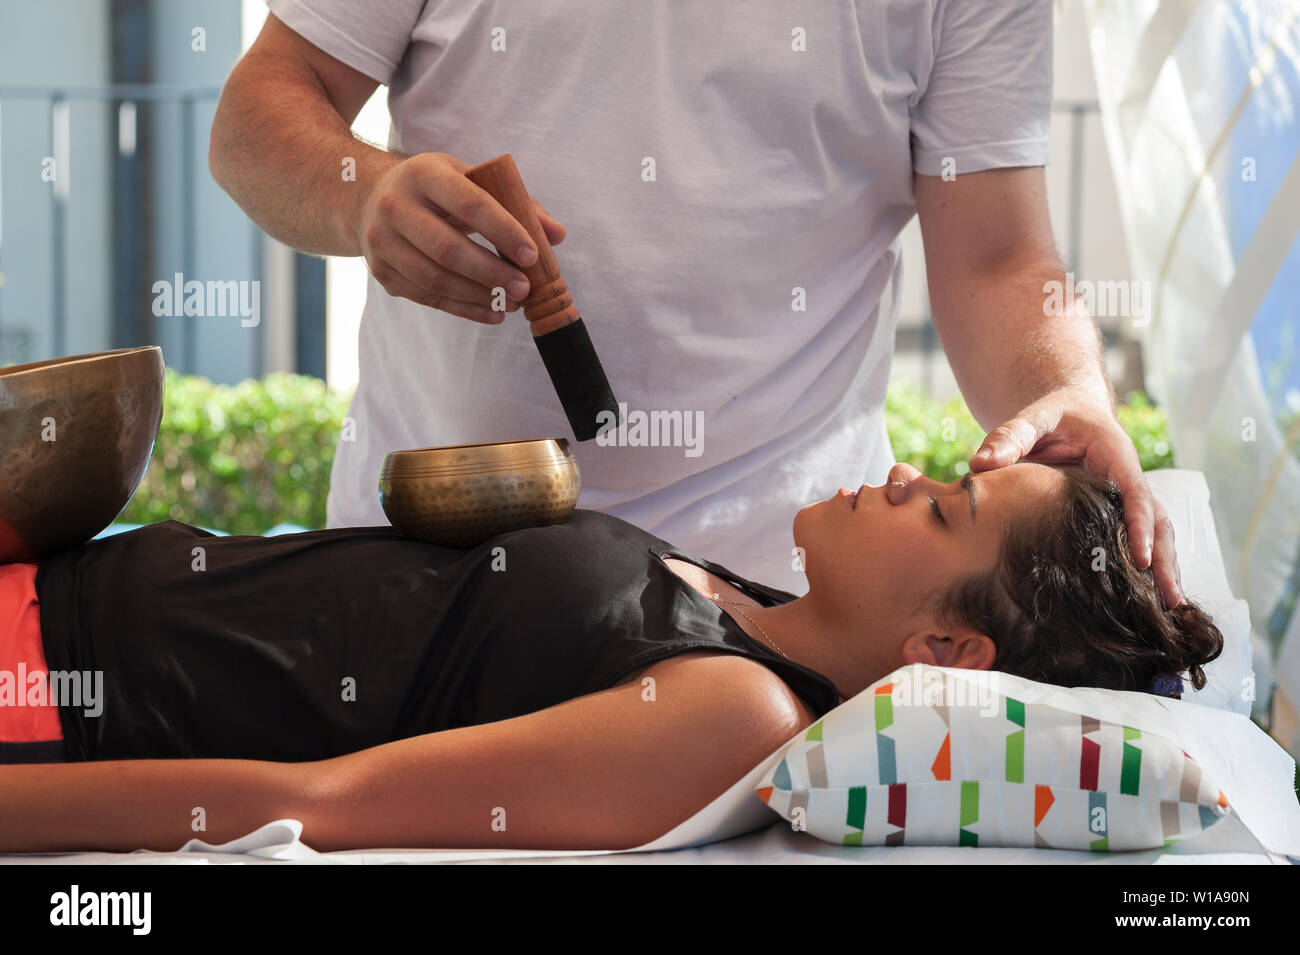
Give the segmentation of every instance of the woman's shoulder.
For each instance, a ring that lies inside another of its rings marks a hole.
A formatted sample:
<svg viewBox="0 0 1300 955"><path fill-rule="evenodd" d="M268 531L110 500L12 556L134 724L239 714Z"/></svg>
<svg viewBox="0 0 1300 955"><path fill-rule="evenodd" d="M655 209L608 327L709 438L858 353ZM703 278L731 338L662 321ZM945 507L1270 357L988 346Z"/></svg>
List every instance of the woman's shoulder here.
<svg viewBox="0 0 1300 955"><path fill-rule="evenodd" d="M819 716L815 709L800 697L775 671L753 658L737 654L705 650L684 652L656 662L626 676L615 685L640 682L659 699L660 688L686 683L690 685L717 685L719 681L746 691L747 698L753 702L753 716L763 724L783 731L788 727L787 739L816 722Z"/></svg>

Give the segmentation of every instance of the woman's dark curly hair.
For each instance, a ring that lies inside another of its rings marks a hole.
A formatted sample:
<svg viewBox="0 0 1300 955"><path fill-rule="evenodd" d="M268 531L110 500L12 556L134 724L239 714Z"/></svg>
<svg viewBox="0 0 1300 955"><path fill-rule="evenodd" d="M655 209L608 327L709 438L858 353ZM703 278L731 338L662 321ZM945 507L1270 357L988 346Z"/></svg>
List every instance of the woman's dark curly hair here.
<svg viewBox="0 0 1300 955"><path fill-rule="evenodd" d="M1147 691L1178 698L1181 687L1176 677L1186 676L1197 690L1206 684L1203 666L1220 656L1224 638L1205 610L1187 600L1174 609L1165 609L1150 569L1138 571L1129 552L1122 499L1117 484L1078 465L1057 467L1067 478L1063 505L1008 521L995 571L965 578L934 594L926 602L932 615L944 625L969 628L988 635L997 647L993 669L1050 684Z"/></svg>

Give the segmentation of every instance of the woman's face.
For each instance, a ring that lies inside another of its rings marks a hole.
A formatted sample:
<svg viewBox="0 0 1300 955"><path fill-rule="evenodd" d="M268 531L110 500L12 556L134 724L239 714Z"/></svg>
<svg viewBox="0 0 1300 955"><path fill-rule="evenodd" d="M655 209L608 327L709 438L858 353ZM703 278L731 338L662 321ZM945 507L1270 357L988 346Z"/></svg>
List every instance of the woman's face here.
<svg viewBox="0 0 1300 955"><path fill-rule="evenodd" d="M1006 521L1028 509L1037 512L1056 505L1067 483L1064 473L1050 466L1021 462L1014 465L976 474L948 483L934 481L907 464L895 464L884 487L863 486L855 497L842 489L829 499L805 506L796 515L793 528L796 545L803 548L809 591L823 607L835 607L847 627L852 621L890 658L912 636L936 625L922 604L927 595L969 575L994 569ZM903 646L906 663L915 661ZM905 486L888 486L901 480Z"/></svg>

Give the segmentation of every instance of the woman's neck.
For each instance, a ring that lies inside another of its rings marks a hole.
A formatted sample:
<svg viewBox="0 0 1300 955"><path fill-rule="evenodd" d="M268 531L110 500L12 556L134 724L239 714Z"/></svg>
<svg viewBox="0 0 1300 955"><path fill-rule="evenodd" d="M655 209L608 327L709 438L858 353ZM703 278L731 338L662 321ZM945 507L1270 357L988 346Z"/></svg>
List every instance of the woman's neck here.
<svg viewBox="0 0 1300 955"><path fill-rule="evenodd" d="M791 601L771 607L745 607L742 614L733 614L733 618L756 641L772 647L788 659L823 675L835 685L843 699L851 698L889 669L871 657L871 643L864 638L856 640L843 631L843 625L818 604L810 593ZM735 608L723 603L723 608L733 613ZM879 668L882 673L873 676Z"/></svg>

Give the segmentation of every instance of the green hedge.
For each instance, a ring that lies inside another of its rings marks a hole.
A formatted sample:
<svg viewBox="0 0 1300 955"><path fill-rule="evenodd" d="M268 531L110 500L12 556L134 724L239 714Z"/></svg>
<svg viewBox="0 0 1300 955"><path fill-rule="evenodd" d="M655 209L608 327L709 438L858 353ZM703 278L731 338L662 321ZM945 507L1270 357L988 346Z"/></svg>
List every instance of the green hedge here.
<svg viewBox="0 0 1300 955"><path fill-rule="evenodd" d="M169 368L166 373L163 415L151 462L139 487L118 522L145 523L171 519L237 534L259 534L282 522L313 528L325 527L325 507L334 452L350 397L329 390L319 378L279 373L231 386L217 385L202 377L178 375Z"/></svg>
<svg viewBox="0 0 1300 955"><path fill-rule="evenodd" d="M318 378L278 373L232 386L216 385L201 377L180 375L167 370L163 417L150 466L138 490L118 521L144 524L171 518L232 533L259 534L282 522L313 528L323 527L331 466L350 396L330 391ZM895 456L937 480L952 481L966 472L966 462L985 436L960 397L944 402L927 401L913 384L900 381L890 387L886 403L887 425ZM1144 469L1174 466L1165 435L1165 416L1139 392L1132 392L1118 414L1122 425L1134 440Z"/></svg>
<svg viewBox="0 0 1300 955"><path fill-rule="evenodd" d="M969 468L967 463L984 439L985 432L974 419L961 396L942 402L927 400L911 382L892 383L886 396L886 422L895 459L910 464L926 475L940 481L952 481L964 475ZM1143 470L1173 467L1173 455L1168 443L1165 412L1151 404L1142 391L1132 391L1118 408L1117 415L1121 425L1133 441Z"/></svg>

